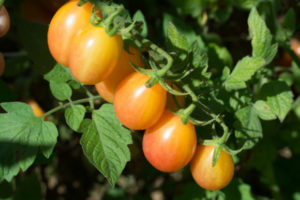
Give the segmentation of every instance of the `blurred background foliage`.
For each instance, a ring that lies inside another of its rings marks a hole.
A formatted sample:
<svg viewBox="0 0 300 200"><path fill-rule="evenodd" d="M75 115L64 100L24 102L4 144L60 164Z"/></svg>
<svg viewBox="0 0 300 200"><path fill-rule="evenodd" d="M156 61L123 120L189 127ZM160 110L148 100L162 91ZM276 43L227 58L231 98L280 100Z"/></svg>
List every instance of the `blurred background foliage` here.
<svg viewBox="0 0 300 200"><path fill-rule="evenodd" d="M264 137L253 149L244 152L235 157L236 168L234 178L230 185L221 191L212 192L201 189L192 179L188 167L178 172L170 174L162 173L156 170L148 164L143 155L141 145L142 132L133 134L134 143L131 147L132 160L128 163L116 186L112 188L105 179L87 160L83 155L79 142L80 135L75 134L66 127L62 112L52 119L58 126L60 135L59 140L51 159L46 160L41 154L33 166L25 173L20 173L10 184L4 181L0 183L0 200L20 199L56 199L60 200L67 199L86 199L90 200L103 199L144 199L161 200L165 199L186 200L222 199L239 200L268 200L272 199L287 200L300 200L300 128L299 124L300 116L300 102L299 100L283 123L277 121L262 122ZM133 15L138 9L142 11L147 21L150 39L161 46L165 44L165 24L170 20L177 26L180 31L198 38L206 49L210 59L208 65L221 74L223 65L231 66L242 57L251 53L251 45L249 39L247 20L250 8L255 5L266 21L272 33L276 34L276 24L274 18L279 21L289 8L293 8L296 14L296 20L300 19L299 2L291 0L147 0L119 0L115 2L122 3ZM55 106L56 102L52 96L47 83L43 79L43 75L51 69L55 63L50 54L47 45L47 26L56 10L65 1L61 0L9 0L4 3L11 17L11 28L8 35L0 39L0 51L4 53L6 64L5 74L0 79L0 102L9 101L25 101L29 99L35 99L46 110ZM299 92L300 75L299 70L292 74L288 73L289 79L293 78L295 99ZM269 8L274 8L278 16L271 16ZM299 31L293 37L299 38ZM199 135L201 135L202 128L198 128ZM298 20L296 30L300 30ZM275 68L274 63L267 68Z"/></svg>

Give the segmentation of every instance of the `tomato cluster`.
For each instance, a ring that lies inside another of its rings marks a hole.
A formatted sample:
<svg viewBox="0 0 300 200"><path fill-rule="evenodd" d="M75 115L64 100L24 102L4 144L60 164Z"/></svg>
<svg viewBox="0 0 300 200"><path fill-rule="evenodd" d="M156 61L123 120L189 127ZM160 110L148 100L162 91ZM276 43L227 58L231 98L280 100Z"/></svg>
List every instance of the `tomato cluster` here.
<svg viewBox="0 0 300 200"><path fill-rule="evenodd" d="M221 189L227 185L233 177L234 169L233 161L230 155L226 152L222 152L219 160L213 168L212 163L212 156L214 148L211 146L206 146L200 145L197 149L197 137L194 125L190 122L183 124L180 117L169 110L166 105L168 104L171 109L176 110L176 101L181 106L184 106L184 97L177 97L175 102L172 95L168 94L158 82L151 87L145 87L150 76L134 71L131 62L140 67L144 67L141 52L130 46L128 52L123 49L123 42L120 35L108 36L103 28L91 25L90 21L92 4L86 3L81 7L77 6L77 1L70 1L60 8L51 21L48 34L48 42L50 51L55 59L61 64L69 67L72 73L77 80L85 84L94 84L99 94L107 101L114 104L115 113L122 124L130 129L137 130L145 130L142 144L145 157L154 167L163 172L174 172L183 168L191 161L191 171L194 178L201 187L211 190ZM180 90L170 83L167 83L176 90Z"/></svg>
<svg viewBox="0 0 300 200"><path fill-rule="evenodd" d="M78 6L78 1L69 1L60 8L55 14L50 23L48 34L48 46L53 57L61 64L67 67L69 67L74 77L79 81L83 83L92 85L98 83L106 78L114 69L120 57L123 47L123 42L120 35L111 36L107 35L104 28L91 25L90 20L92 13L92 4L88 2L82 6Z"/></svg>
<svg viewBox="0 0 300 200"><path fill-rule="evenodd" d="M5 7L6 6L2 6L0 10L0 37L2 37L7 34L8 30L9 32L10 24L10 18L8 13ZM2 53L0 53L0 76L4 73L5 67L5 62L4 57Z"/></svg>

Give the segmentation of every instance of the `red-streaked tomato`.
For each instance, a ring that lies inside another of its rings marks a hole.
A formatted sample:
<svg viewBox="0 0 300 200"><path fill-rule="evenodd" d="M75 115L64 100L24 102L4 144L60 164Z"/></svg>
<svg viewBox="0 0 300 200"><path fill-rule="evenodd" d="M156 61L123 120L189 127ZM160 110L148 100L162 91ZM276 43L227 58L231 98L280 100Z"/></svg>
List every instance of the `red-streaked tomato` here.
<svg viewBox="0 0 300 200"><path fill-rule="evenodd" d="M189 122L185 125L181 122L180 117L174 114L170 111L167 108L164 113L157 123L150 128L146 130L143 139L143 148L144 154L147 160L157 169L164 172L174 172L185 167L189 163L193 156L195 152L197 145L197 138L195 128L193 124Z"/></svg>
<svg viewBox="0 0 300 200"><path fill-rule="evenodd" d="M4 57L2 53L0 53L0 76L2 76L5 70L5 62Z"/></svg>
<svg viewBox="0 0 300 200"><path fill-rule="evenodd" d="M139 130L143 130L149 128L157 122L163 113L166 105L166 92L159 83L156 84L150 88L145 87L145 83L149 80L149 76L137 72L133 72L120 83L117 88L114 99L114 106L116 114L119 119L123 125L131 129Z"/></svg>
<svg viewBox="0 0 300 200"><path fill-rule="evenodd" d="M98 83L108 77L115 67L120 57L121 53L123 49L123 41L121 35L108 36L103 27L98 27L90 25L76 36L70 49L69 62L69 67L74 77L79 81L85 84L92 85Z"/></svg>
<svg viewBox="0 0 300 200"><path fill-rule="evenodd" d="M0 37L2 37L7 34L8 31L10 27L10 18L8 13L5 7L6 6L2 6L1 10L0 11Z"/></svg>
<svg viewBox="0 0 300 200"><path fill-rule="evenodd" d="M134 70L130 63L130 61L134 63L136 65L140 67L144 67L144 62L143 64L141 53L137 50L134 48L130 47L129 52L131 53L129 53L124 49L123 49L119 60L115 68L107 78L103 81L95 85L98 92L105 100L111 103L113 103L114 95L115 95L115 91L119 83L126 77L131 73L135 71Z"/></svg>
<svg viewBox="0 0 300 200"><path fill-rule="evenodd" d="M44 111L35 100L31 99L26 102L26 103L30 105L33 111L34 115L38 117L42 116L45 112ZM43 120L47 120L46 118Z"/></svg>
<svg viewBox="0 0 300 200"><path fill-rule="evenodd" d="M48 46L51 53L55 60L64 66L68 66L69 55L70 53L70 48L75 37L84 29L90 24L90 20L91 14L92 4L88 2L81 6L77 5L78 1L69 1L60 8L55 14L50 23L48 33Z"/></svg>
<svg viewBox="0 0 300 200"><path fill-rule="evenodd" d="M211 145L199 145L193 158L190 165L190 169L193 177L197 184L203 188L209 190L218 190L223 188L228 185L233 177L234 173L234 163L231 155L223 150L222 151L218 160L215 166L213 168L213 155L215 146Z"/></svg>

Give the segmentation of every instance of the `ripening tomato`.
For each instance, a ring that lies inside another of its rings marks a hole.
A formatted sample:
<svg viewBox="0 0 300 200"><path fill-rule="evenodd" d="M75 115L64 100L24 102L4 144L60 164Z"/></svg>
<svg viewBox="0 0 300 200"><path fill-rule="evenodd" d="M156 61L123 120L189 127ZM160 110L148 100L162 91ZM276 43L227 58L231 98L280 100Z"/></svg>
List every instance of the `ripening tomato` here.
<svg viewBox="0 0 300 200"><path fill-rule="evenodd" d="M147 88L145 85L149 78L149 76L137 72L133 72L122 81L121 81L116 90L114 101L114 106L116 114L122 124L131 129L139 130L143 130L149 128L157 122L163 113L166 105L166 92L159 83L156 84L150 88Z"/></svg>
<svg viewBox="0 0 300 200"><path fill-rule="evenodd" d="M81 6L77 5L78 1L69 1L60 8L55 14L50 23L48 31L48 43L49 49L52 55L56 61L65 66L68 66L68 60L70 52L70 48L74 38L79 33L90 24L90 20L91 14L92 4L88 2Z"/></svg>
<svg viewBox="0 0 300 200"><path fill-rule="evenodd" d="M2 76L4 72L5 68L5 62L4 57L2 53L0 53L0 76Z"/></svg>
<svg viewBox="0 0 300 200"><path fill-rule="evenodd" d="M300 57L300 41L294 38L293 37L290 41L290 44L295 54L299 57Z"/></svg>
<svg viewBox="0 0 300 200"><path fill-rule="evenodd" d="M27 105L28 103L31 107L33 111L34 115L38 117L43 115L45 113L44 111L35 100L31 99L27 101Z"/></svg>
<svg viewBox="0 0 300 200"><path fill-rule="evenodd" d="M210 145L204 146L206 145L199 145L193 158L190 165L190 169L193 177L197 184L203 188L209 190L218 190L223 188L228 185L233 177L234 173L234 163L231 155L223 150L222 151L218 160L215 166L212 165L213 161L213 155L215 146Z"/></svg>
<svg viewBox="0 0 300 200"><path fill-rule="evenodd" d="M8 31L10 27L10 18L8 13L5 7L6 6L2 6L1 10L0 11L0 37L2 37L7 34Z"/></svg>
<svg viewBox="0 0 300 200"><path fill-rule="evenodd" d="M73 75L76 79L82 83L91 85L98 83L108 77L115 67L120 57L123 48L123 44L122 37L119 35L109 36L103 27L98 27L90 25L76 36L70 49L69 62L69 67Z"/></svg>
<svg viewBox="0 0 300 200"><path fill-rule="evenodd" d="M181 122L180 117L174 114L170 111L167 108L164 113L157 123L150 128L146 130L143 139L143 148L144 154L147 160L157 169L164 172L174 172L185 167L189 163L193 156L195 152L197 145L197 138L195 128L193 124L189 122L185 125Z"/></svg>
<svg viewBox="0 0 300 200"><path fill-rule="evenodd" d="M282 49L279 49L279 56L276 60L275 58L275 65L281 66L290 67L292 63L292 58L289 54L289 53ZM294 38L293 37L290 41L290 46L291 44L292 49L297 56L300 57L300 41Z"/></svg>
<svg viewBox="0 0 300 200"><path fill-rule="evenodd" d="M98 92L105 100L111 103L113 103L114 95L115 95L115 91L119 83L127 76L134 71L133 67L131 66L130 61L134 63L136 65L140 67L144 67L144 62L143 64L141 53L137 50L134 48L130 47L129 50L130 54L124 49L123 49L119 60L117 63L115 68L107 78L103 81L95 85Z"/></svg>

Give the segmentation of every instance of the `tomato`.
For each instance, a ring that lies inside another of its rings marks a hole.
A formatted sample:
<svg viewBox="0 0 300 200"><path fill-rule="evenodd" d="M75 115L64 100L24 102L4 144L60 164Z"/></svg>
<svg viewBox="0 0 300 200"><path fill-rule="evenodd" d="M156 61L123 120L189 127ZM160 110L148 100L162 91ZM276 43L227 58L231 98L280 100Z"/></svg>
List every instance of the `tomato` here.
<svg viewBox="0 0 300 200"><path fill-rule="evenodd" d="M105 100L111 103L113 103L114 95L115 95L115 91L119 83L127 76L131 73L135 71L134 70L129 61L133 62L135 64L140 67L143 67L144 65L141 54L139 51L131 47L130 47L129 51L131 52L129 53L123 49L119 60L117 63L115 68L107 78L103 81L95 85L98 92Z"/></svg>
<svg viewBox="0 0 300 200"><path fill-rule="evenodd" d="M206 145L199 145L193 158L190 165L190 169L193 177L199 186L208 190L218 190L223 188L228 185L233 177L234 173L234 165L233 161L232 156L223 150L222 151L218 160L215 166L212 166L213 154L215 146L210 145L204 146Z"/></svg>
<svg viewBox="0 0 300 200"><path fill-rule="evenodd" d="M0 76L2 76L5 70L5 62L4 57L2 53L0 53Z"/></svg>
<svg viewBox="0 0 300 200"><path fill-rule="evenodd" d="M290 41L290 44L293 50L298 57L300 57L300 41L294 38L293 37Z"/></svg>
<svg viewBox="0 0 300 200"><path fill-rule="evenodd" d="M137 72L133 72L120 83L117 88L114 99L114 106L116 114L122 124L131 129L139 130L143 130L149 128L157 122L163 113L166 105L166 92L159 83L156 84L150 88L147 88L145 85L149 78L149 76Z"/></svg>
<svg viewBox="0 0 300 200"><path fill-rule="evenodd" d="M189 163L193 156L195 152L197 145L197 138L195 128L193 124L189 122L185 125L181 122L180 117L174 114L170 111L167 108L164 113L157 123L153 126L145 131L143 139L143 148L144 154L147 160L157 169L164 172L174 172L184 167Z"/></svg>
<svg viewBox="0 0 300 200"><path fill-rule="evenodd" d="M2 6L1 10L0 11L0 37L2 37L7 34L8 31L10 27L10 18L8 13L5 7L6 6Z"/></svg>
<svg viewBox="0 0 300 200"><path fill-rule="evenodd" d="M108 77L115 67L120 57L123 47L123 43L121 35L110 36L106 33L104 27L98 27L90 25L76 36L70 49L69 62L69 67L74 77L79 81L85 84L90 84L90 85L98 83Z"/></svg>
<svg viewBox="0 0 300 200"><path fill-rule="evenodd" d="M45 113L44 111L35 100L31 99L27 101L27 105L28 103L32 108L34 115L38 117L43 115ZM47 120L46 118L45 120Z"/></svg>
<svg viewBox="0 0 300 200"><path fill-rule="evenodd" d="M90 20L91 14L92 4L88 2L81 6L77 5L78 1L70 1L63 5L55 14L50 23L48 33L48 43L49 49L52 55L56 61L65 66L68 66L68 61L70 52L70 48L74 38L79 33L90 24Z"/></svg>

